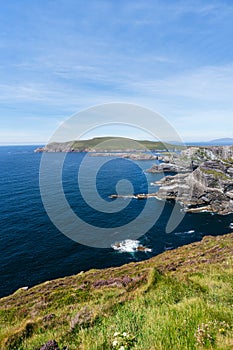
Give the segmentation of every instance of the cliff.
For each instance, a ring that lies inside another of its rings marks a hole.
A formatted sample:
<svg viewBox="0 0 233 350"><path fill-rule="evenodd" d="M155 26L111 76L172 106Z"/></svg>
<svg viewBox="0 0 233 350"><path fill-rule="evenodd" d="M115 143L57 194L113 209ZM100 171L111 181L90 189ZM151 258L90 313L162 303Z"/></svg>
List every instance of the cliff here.
<svg viewBox="0 0 233 350"><path fill-rule="evenodd" d="M147 171L154 172L179 172L179 174L171 176L167 176L155 184L161 185L156 195L159 199L172 199L181 202L184 206L186 211L192 211L197 212L205 210L222 214L228 214L233 212L233 146L223 146L221 147L212 147L200 148L194 147L184 151L180 155L172 156L169 163L163 163L152 167Z"/></svg>

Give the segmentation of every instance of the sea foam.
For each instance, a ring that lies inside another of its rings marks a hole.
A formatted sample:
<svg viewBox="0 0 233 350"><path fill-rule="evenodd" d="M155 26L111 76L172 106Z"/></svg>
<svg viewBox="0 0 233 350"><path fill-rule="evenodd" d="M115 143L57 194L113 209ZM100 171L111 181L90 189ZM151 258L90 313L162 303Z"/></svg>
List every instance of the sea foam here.
<svg viewBox="0 0 233 350"><path fill-rule="evenodd" d="M116 242L110 246L113 248L113 249L122 252L126 252L133 253L139 251L147 252L151 252L152 250L152 249L145 247L141 244L140 245L140 241L136 240L127 239L120 242Z"/></svg>

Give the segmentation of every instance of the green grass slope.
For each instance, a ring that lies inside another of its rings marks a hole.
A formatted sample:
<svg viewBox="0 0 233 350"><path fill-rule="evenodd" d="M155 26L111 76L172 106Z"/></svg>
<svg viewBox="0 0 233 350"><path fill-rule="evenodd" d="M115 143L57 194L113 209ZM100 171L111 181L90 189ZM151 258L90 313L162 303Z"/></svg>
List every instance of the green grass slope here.
<svg viewBox="0 0 233 350"><path fill-rule="evenodd" d="M0 299L0 348L5 350L10 349L40 349L49 341L56 340L60 349L74 350L79 349L94 350L107 349L174 350L191 349L233 349L232 325L233 317L233 233L223 236L213 237L209 236L198 242L162 254L144 262L132 263L116 268L111 268L100 270L93 270L73 276L50 281L26 290L21 289L7 297ZM48 346L43 349L59 349L55 346L50 348Z"/></svg>
<svg viewBox="0 0 233 350"><path fill-rule="evenodd" d="M74 151L80 151L84 150L93 151L91 150L100 151L104 150L109 151L114 151L118 150L122 151L129 150L172 150L180 148L182 146L177 146L166 143L149 141L141 140L133 140L128 138L112 137L97 137L92 139L86 140L71 141L67 143L52 143L47 145L46 148L50 149L57 148L58 146L62 149L63 147L66 148L68 143Z"/></svg>

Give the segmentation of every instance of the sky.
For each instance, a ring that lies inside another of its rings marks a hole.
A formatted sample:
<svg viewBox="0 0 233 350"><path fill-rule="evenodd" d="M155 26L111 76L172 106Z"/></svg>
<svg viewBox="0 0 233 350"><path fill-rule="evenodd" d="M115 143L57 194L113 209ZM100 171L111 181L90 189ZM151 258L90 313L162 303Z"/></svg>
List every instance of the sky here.
<svg viewBox="0 0 233 350"><path fill-rule="evenodd" d="M123 102L137 104L153 110L165 117L185 141L202 141L225 137L233 137L232 119L233 109L233 1L228 1L122 0L48 0L44 1L28 0L17 0L1 1L0 22L0 143L46 143L57 128L72 115L92 106L112 102ZM90 136L98 136L106 134L106 129L97 128ZM116 126L112 134L122 136L122 128ZM128 137L140 138L139 134L130 129Z"/></svg>

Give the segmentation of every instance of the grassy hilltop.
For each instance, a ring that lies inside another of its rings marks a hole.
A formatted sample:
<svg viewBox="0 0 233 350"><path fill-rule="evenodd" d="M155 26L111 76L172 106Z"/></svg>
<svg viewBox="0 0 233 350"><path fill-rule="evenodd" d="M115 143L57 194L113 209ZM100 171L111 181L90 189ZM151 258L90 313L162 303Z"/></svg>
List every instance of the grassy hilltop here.
<svg viewBox="0 0 233 350"><path fill-rule="evenodd" d="M59 349L67 349L71 350L84 349L88 350L113 349L167 350L198 349L233 349L232 329L233 317L232 309L233 301L233 233L222 236L215 237L207 236L201 241L169 251L143 262L132 263L116 268L111 268L100 270L93 270L73 276L50 281L26 290L20 289L13 294L0 300L0 348L5 350L10 349ZM41 347L46 343L53 340L57 342L50 342L51 347ZM124 342L128 344L121 347Z"/></svg>
<svg viewBox="0 0 233 350"><path fill-rule="evenodd" d="M171 151L177 149L182 149L182 146L169 144L169 143L158 142L142 140L135 140L127 138L119 137L94 137L96 138L85 140L72 141L66 142L55 142L47 144L45 147L39 148L35 151L40 152L69 152L98 151L138 151L138 150L142 151L149 150L153 151L160 150L167 150Z"/></svg>
<svg viewBox="0 0 233 350"><path fill-rule="evenodd" d="M126 150L130 148L135 141L135 145L139 144L137 149L144 150L142 149L153 150L163 150L167 149L171 150L175 149L175 146L167 143L158 142L143 140L132 140L127 138L111 137L98 137L88 140L78 141L74 141L73 145L74 149L86 148L92 150L90 149L100 150L104 148L103 147L102 142L107 142L105 147L107 147L103 149L105 149L109 151L114 150L119 150L119 146L120 146L120 150Z"/></svg>

